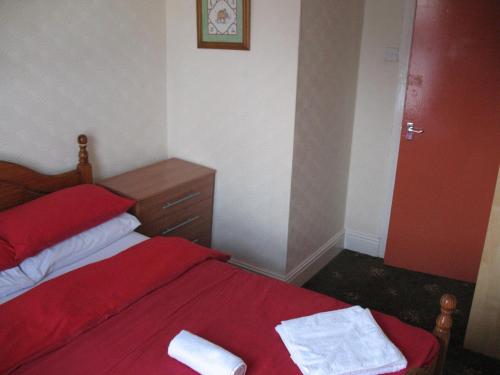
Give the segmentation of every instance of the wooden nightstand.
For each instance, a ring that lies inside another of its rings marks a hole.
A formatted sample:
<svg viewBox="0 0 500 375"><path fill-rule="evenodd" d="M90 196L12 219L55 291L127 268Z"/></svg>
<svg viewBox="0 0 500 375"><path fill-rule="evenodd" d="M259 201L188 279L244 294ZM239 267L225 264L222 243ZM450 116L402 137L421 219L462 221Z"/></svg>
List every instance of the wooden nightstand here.
<svg viewBox="0 0 500 375"><path fill-rule="evenodd" d="M159 235L170 236L180 236L210 248L211 242L215 170L179 159L173 158L100 181L99 184L120 195L131 198L138 201L132 210L132 214L139 218L142 224L138 231L150 237Z"/></svg>

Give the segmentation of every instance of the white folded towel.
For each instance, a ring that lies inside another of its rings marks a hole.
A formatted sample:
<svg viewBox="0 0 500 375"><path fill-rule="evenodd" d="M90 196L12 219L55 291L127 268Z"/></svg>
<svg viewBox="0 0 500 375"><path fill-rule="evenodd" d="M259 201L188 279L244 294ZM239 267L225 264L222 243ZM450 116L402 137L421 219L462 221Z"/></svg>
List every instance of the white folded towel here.
<svg viewBox="0 0 500 375"><path fill-rule="evenodd" d="M245 363L238 357L217 345L210 342L183 329L180 333L173 338L168 347L168 353L171 357L176 359L202 375L244 375L247 368Z"/></svg>
<svg viewBox="0 0 500 375"><path fill-rule="evenodd" d="M294 361L304 375L373 375L394 372L407 368L407 361L403 355L385 335L372 316L369 310L356 306L349 308L327 312L281 322L276 329Z"/></svg>

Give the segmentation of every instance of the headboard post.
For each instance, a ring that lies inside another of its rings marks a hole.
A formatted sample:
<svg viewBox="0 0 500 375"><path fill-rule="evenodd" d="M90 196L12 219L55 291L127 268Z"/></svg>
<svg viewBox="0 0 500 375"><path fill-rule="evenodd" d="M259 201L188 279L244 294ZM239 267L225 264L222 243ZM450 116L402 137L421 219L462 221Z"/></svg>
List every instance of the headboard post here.
<svg viewBox="0 0 500 375"><path fill-rule="evenodd" d="M80 134L77 139L79 146L79 157L78 170L81 176L82 182L89 184L93 183L92 168L88 157L87 146L88 140L86 135Z"/></svg>
<svg viewBox="0 0 500 375"><path fill-rule="evenodd" d="M451 294L444 294L440 300L440 305L441 311L436 320L436 324L433 332L440 344L440 351L435 371L435 375L441 375L443 370L450 338L450 333L453 321L452 315L456 309L457 301L455 296Z"/></svg>

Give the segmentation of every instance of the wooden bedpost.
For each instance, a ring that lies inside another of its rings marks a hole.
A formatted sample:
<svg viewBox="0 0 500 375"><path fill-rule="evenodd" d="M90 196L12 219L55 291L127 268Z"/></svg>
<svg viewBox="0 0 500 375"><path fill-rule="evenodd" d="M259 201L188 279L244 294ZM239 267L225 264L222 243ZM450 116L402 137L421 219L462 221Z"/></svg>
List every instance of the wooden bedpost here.
<svg viewBox="0 0 500 375"><path fill-rule="evenodd" d="M440 344L440 351L434 374L437 375L441 375L444 367L450 338L450 332L453 320L452 315L455 310L457 302L455 296L451 294L444 294L440 300L441 311L436 320L436 324L433 332Z"/></svg>
<svg viewBox="0 0 500 375"><path fill-rule="evenodd" d="M86 135L80 134L77 139L79 146L79 156L78 171L80 172L82 183L86 183L89 184L93 183L92 168L91 164L89 162L87 147L88 140Z"/></svg>

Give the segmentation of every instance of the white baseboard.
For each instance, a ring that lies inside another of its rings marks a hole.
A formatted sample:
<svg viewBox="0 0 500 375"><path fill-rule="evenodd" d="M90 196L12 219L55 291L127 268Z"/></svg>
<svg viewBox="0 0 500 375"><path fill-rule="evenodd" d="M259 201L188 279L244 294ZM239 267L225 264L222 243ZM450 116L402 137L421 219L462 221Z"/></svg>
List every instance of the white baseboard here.
<svg viewBox="0 0 500 375"><path fill-rule="evenodd" d="M337 255L338 255L343 248L344 240L344 231L342 230L330 239L293 269L285 275L235 259L231 259L229 263L248 270L252 272L260 274L293 284L298 286L302 285L315 275L323 267Z"/></svg>
<svg viewBox="0 0 500 375"><path fill-rule="evenodd" d="M301 286L310 279L336 256L343 250L344 238L344 230L341 230L303 261L288 273L286 277L286 282L296 285Z"/></svg>
<svg viewBox="0 0 500 375"><path fill-rule="evenodd" d="M380 249L381 243L381 239L377 236L372 234L356 231L346 228L345 233L345 240L344 247L347 249L352 250L369 255L377 257L380 257L382 253Z"/></svg>
<svg viewBox="0 0 500 375"><path fill-rule="evenodd" d="M228 263L229 263L252 272L266 276L283 281L286 281L286 276L276 272L268 270L264 268L256 266L246 262L233 258L231 258Z"/></svg>

